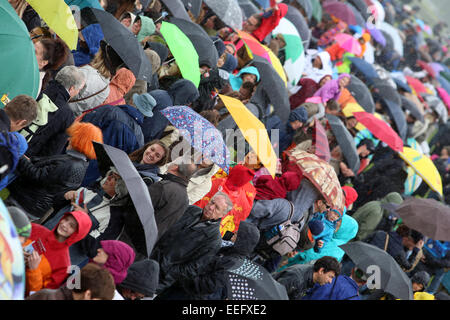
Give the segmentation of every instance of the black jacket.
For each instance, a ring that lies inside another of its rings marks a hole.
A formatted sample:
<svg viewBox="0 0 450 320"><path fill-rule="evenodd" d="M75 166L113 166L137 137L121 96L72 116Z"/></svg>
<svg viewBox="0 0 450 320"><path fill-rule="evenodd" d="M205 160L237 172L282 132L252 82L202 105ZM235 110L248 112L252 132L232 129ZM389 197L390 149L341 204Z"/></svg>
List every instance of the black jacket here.
<svg viewBox="0 0 450 320"><path fill-rule="evenodd" d="M151 258L157 261L160 266L160 279L158 289L158 293L169 287L180 279L196 277L211 260L221 247L220 220L211 220L201 221L203 210L197 206L191 205L187 209L182 216L158 241L152 253Z"/></svg>
<svg viewBox="0 0 450 320"><path fill-rule="evenodd" d="M37 157L29 161L21 157L17 168L18 178L12 183L8 187L12 197L29 213L37 217L42 217L53 205L53 199L56 195L65 193L70 190L75 190L80 186L85 174L88 164L87 158L83 155L73 150L67 150L66 154L47 157Z"/></svg>
<svg viewBox="0 0 450 320"><path fill-rule="evenodd" d="M67 102L70 97L66 89L58 82L54 80L51 80L43 92L58 108L58 111L48 113L48 123L40 127L33 133L30 141L27 137L29 146L26 154L28 157L35 156L50 156L60 154L62 153L66 144L68 136L66 133L66 129L74 122L75 117ZM30 133L29 127L24 129L29 133Z"/></svg>

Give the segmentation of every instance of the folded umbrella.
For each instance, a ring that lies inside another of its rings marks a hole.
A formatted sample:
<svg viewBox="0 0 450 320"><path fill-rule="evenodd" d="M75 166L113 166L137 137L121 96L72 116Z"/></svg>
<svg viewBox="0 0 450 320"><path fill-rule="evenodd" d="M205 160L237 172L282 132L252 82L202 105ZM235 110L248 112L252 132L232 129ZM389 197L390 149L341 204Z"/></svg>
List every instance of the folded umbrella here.
<svg viewBox="0 0 450 320"><path fill-rule="evenodd" d="M329 206L343 213L345 205L345 199L339 180L333 167L328 163L318 157L317 156L296 148L285 152L289 160L295 163L304 176L309 180L320 193L322 195Z"/></svg>
<svg viewBox="0 0 450 320"><path fill-rule="evenodd" d="M345 125L338 117L331 114L326 114L326 117L331 128L331 130L337 141L341 149L345 159L348 166L354 173L358 172L360 165L360 161L359 157L353 137L348 130Z"/></svg>
<svg viewBox="0 0 450 320"><path fill-rule="evenodd" d="M410 166L414 169L419 176L425 181L430 188L436 192L442 197L443 193L442 179L437 169L431 159L427 156L413 149L408 147L404 147L403 151L399 152L399 156Z"/></svg>
<svg viewBox="0 0 450 320"><path fill-rule="evenodd" d="M223 140L222 134L207 120L190 108L186 106L171 106L160 111L180 132L187 141L198 151L202 153L203 157L208 159L214 162L226 172L228 173L230 161L230 155L227 147Z"/></svg>
<svg viewBox="0 0 450 320"><path fill-rule="evenodd" d="M424 116L421 111L417 108L413 101L412 101L408 99L404 96L401 96L402 103L402 107L404 110L408 110L411 115L415 118L423 123L424 123Z"/></svg>
<svg viewBox="0 0 450 320"><path fill-rule="evenodd" d="M189 38L174 24L164 21L163 20L160 31L181 72L183 78L190 80L198 87L201 76L199 66L199 56L194 46Z"/></svg>
<svg viewBox="0 0 450 320"><path fill-rule="evenodd" d="M385 251L373 245L360 241L355 241L340 246L354 263L357 267L365 272L369 267L373 268L375 266L379 268L380 272L380 289L391 294L397 298L403 300L413 300L413 295L412 284L410 279L395 260Z"/></svg>
<svg viewBox="0 0 450 320"><path fill-rule="evenodd" d="M357 77L352 74L350 83L347 87L351 94L364 109L366 111L370 113L374 113L375 109L375 104L371 93L369 89L364 82Z"/></svg>
<svg viewBox="0 0 450 320"><path fill-rule="evenodd" d="M275 177L277 161L278 158L272 146L266 129L263 123L251 112L247 108L240 100L220 94L219 96L235 121L241 132L249 144L256 153L264 166L274 178Z"/></svg>
<svg viewBox="0 0 450 320"><path fill-rule="evenodd" d="M185 8L184 3L180 0L161 0L162 4L166 6L168 10L174 17L182 19L189 21L191 21L191 20Z"/></svg>
<svg viewBox="0 0 450 320"><path fill-rule="evenodd" d="M293 23L302 39L304 48L305 50L308 49L311 38L311 32L309 28L308 24L305 19L298 10L294 7L290 5L288 5L288 10L284 18L288 20Z"/></svg>
<svg viewBox="0 0 450 320"><path fill-rule="evenodd" d="M365 112L354 112L355 119L361 123L378 139L382 141L395 151L400 152L403 150L403 141L395 131L384 121L375 117L375 116L369 113Z"/></svg>
<svg viewBox="0 0 450 320"><path fill-rule="evenodd" d="M144 182L126 153L120 149L104 144L93 142L94 147L97 157L100 171L103 177L113 165L125 183L127 189L136 210L138 219L143 229L143 236L137 232L137 230L133 228L132 232L127 232L137 250L148 257L151 253L156 242L158 234L158 230L155 219L154 210L147 186ZM129 212L130 216L126 218L125 225L125 229L128 229L129 225L127 227L129 220L132 220L133 213Z"/></svg>
<svg viewBox="0 0 450 320"><path fill-rule="evenodd" d="M23 21L19 17L10 4L6 1L0 2L0 26L1 30L0 39L0 62L3 68L2 75L0 79L0 99L5 93L11 100L18 95L25 94L37 99L40 82L39 71L34 46L27 29Z"/></svg>
<svg viewBox="0 0 450 320"><path fill-rule="evenodd" d="M220 20L231 28L241 30L242 28L243 20L242 11L237 1L235 0L202 0L217 16ZM168 0L166 1L172 1Z"/></svg>
<svg viewBox="0 0 450 320"><path fill-rule="evenodd" d="M331 157L328 140L327 137L326 132L324 128L321 124L319 120L315 118L314 121L314 136L313 143L315 147L315 155L321 159L327 162L329 162L329 161Z"/></svg>
<svg viewBox="0 0 450 320"><path fill-rule="evenodd" d="M410 197L396 208L395 212L409 228L416 230L434 240L443 241L450 241L450 207L434 199L427 199Z"/></svg>
<svg viewBox="0 0 450 320"><path fill-rule="evenodd" d="M112 15L108 12L93 8L87 7L81 10L81 17L92 14L96 19L102 29L104 35L104 39L114 50L118 54L122 60L133 73L137 79L148 81L150 81L152 73L152 68L151 63L147 57L142 47L137 40L134 34L124 26Z"/></svg>
<svg viewBox="0 0 450 320"><path fill-rule="evenodd" d="M169 18L169 22L177 26L189 39L197 52L199 61L199 65L207 64L211 68L216 66L219 58L218 53L214 45L214 43L204 29L199 25L187 20L172 17Z"/></svg>

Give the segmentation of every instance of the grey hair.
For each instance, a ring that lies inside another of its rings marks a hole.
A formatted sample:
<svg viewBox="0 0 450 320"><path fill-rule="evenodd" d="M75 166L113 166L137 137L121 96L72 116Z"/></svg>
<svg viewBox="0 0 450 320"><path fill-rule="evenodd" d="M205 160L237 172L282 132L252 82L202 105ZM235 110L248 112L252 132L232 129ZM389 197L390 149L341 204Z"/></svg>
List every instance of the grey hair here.
<svg viewBox="0 0 450 320"><path fill-rule="evenodd" d="M115 167L110 167L110 170L106 173L104 177L99 184L103 185L107 178L111 173L115 173L121 177L116 180L115 188L115 192L117 194L113 197L120 199L128 195L128 191L126 185L124 181Z"/></svg>
<svg viewBox="0 0 450 320"><path fill-rule="evenodd" d="M84 73L74 66L66 66L60 70L57 74L55 78L55 80L61 84L68 92L71 87L73 87L77 90L82 88L83 84L86 79Z"/></svg>
<svg viewBox="0 0 450 320"><path fill-rule="evenodd" d="M233 203L227 194L221 191L219 191L215 193L211 199L211 200L215 199L218 196L220 196L224 197L227 205L226 212L227 213L231 211L233 207Z"/></svg>
<svg viewBox="0 0 450 320"><path fill-rule="evenodd" d="M193 176L196 171L196 166L192 166L191 164L181 163L182 164L178 164L178 172L182 175L188 180Z"/></svg>

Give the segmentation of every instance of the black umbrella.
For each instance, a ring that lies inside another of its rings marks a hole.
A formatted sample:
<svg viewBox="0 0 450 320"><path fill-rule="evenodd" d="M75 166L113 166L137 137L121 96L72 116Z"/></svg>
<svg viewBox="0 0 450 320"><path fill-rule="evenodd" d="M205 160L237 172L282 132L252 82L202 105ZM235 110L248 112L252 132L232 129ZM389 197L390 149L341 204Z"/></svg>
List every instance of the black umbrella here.
<svg viewBox="0 0 450 320"><path fill-rule="evenodd" d="M273 105L275 114L278 115L282 122L286 122L288 119L290 111L290 106L287 89L283 81L270 63L264 58L255 55L251 63L251 64L257 68L260 75L260 84L267 95L271 104Z"/></svg>
<svg viewBox="0 0 450 320"><path fill-rule="evenodd" d="M290 3L295 2L301 7L302 7L305 12L308 21L310 21L313 13L313 8L311 3L310 0L294 0Z"/></svg>
<svg viewBox="0 0 450 320"><path fill-rule="evenodd" d="M408 110L412 116L423 123L424 123L424 117L420 110L419 110L415 104L415 103L408 99L404 96L401 96L402 106L402 107L404 110Z"/></svg>
<svg viewBox="0 0 450 320"><path fill-rule="evenodd" d="M185 8L185 6L181 0L161 0L162 3L166 6L168 10L174 17L186 20L191 21L191 20Z"/></svg>
<svg viewBox="0 0 450 320"><path fill-rule="evenodd" d="M333 133L340 147L348 165L351 170L357 175L360 165L360 160L356 148L355 141L343 122L336 116L330 114L326 114L326 117Z"/></svg>
<svg viewBox="0 0 450 320"><path fill-rule="evenodd" d="M169 19L169 22L174 24L189 38L198 54L199 58L199 65L207 64L211 68L217 65L218 58L218 53L215 46L213 42L209 36L203 28L193 22L173 17Z"/></svg>
<svg viewBox="0 0 450 320"><path fill-rule="evenodd" d="M266 269L259 265L247 259L240 261L225 272L226 278L226 282L228 295L227 300L288 300L287 292L284 286L276 281Z"/></svg>
<svg viewBox="0 0 450 320"><path fill-rule="evenodd" d="M351 62L351 68L356 72L354 73L360 74L369 82L370 82L372 78L379 78L379 76L376 70L373 65L362 59L357 57L350 57L348 58Z"/></svg>
<svg viewBox="0 0 450 320"><path fill-rule="evenodd" d="M124 26L112 15L107 11L86 7L81 10L81 14L82 18L85 22L90 20L92 22L94 18L100 25L104 35L104 39L120 57L122 60L133 73L137 79L148 81L151 81L152 71L151 63L147 57L142 47L137 40L134 34Z"/></svg>
<svg viewBox="0 0 450 320"><path fill-rule="evenodd" d="M364 19L368 20L371 14L365 1L363 0L348 0L348 2L354 6L360 13L363 17Z"/></svg>
<svg viewBox="0 0 450 320"><path fill-rule="evenodd" d="M260 13L262 11L255 6L255 4L249 0L238 0L238 3L242 10L244 16L244 20L246 20L251 16L254 14Z"/></svg>
<svg viewBox="0 0 450 320"><path fill-rule="evenodd" d="M133 230L133 232L127 232L128 236L133 240L138 236L145 239L145 243L133 243L137 248L143 248L137 251L143 252L147 256L149 256L157 240L158 231L154 215L154 211L151 199L146 185L137 171L135 167L125 152L117 148L104 144L93 142L95 151L97 156L98 164L100 172L104 175L109 170L111 166L115 167L121 177L124 181L137 213L138 218L143 229L144 235L138 235L138 230ZM134 213L130 211L127 216L134 217ZM127 221L125 221L125 228L127 228Z"/></svg>
<svg viewBox="0 0 450 320"><path fill-rule="evenodd" d="M362 106L364 110L370 113L374 113L375 109L375 104L371 93L369 89L364 82L357 77L352 74L350 84L346 87L361 106Z"/></svg>
<svg viewBox="0 0 450 320"><path fill-rule="evenodd" d="M403 141L406 141L407 135L407 125L405 116L401 108L401 104L398 104L390 100L382 98L387 109L389 116L394 122L396 126L397 130L396 130L399 134Z"/></svg>
<svg viewBox="0 0 450 320"><path fill-rule="evenodd" d="M303 16L295 7L288 5L288 10L285 16L285 18L291 22L296 28L300 35L303 42L304 49L306 50L308 49L311 38L311 32L309 28L308 24Z"/></svg>
<svg viewBox="0 0 450 320"><path fill-rule="evenodd" d="M181 0L183 3L186 9L192 13L197 19L201 11L202 4L202 0Z"/></svg>
<svg viewBox="0 0 450 320"><path fill-rule="evenodd" d="M389 49L394 50L394 41L392 37L385 31L380 29L386 41L385 49Z"/></svg>
<svg viewBox="0 0 450 320"><path fill-rule="evenodd" d="M401 100L400 95L396 89L391 85L390 85L388 81L383 79L373 79L372 77L371 82L374 94L375 95L384 100L388 100L394 103L399 106L401 106Z"/></svg>
<svg viewBox="0 0 450 320"><path fill-rule="evenodd" d="M355 264L359 268L368 273L372 274L378 270L380 271L379 284L379 288L395 296L396 298L404 300L413 300L413 293L411 280L400 267L393 257L383 250L370 244L360 241L352 242L340 246Z"/></svg>

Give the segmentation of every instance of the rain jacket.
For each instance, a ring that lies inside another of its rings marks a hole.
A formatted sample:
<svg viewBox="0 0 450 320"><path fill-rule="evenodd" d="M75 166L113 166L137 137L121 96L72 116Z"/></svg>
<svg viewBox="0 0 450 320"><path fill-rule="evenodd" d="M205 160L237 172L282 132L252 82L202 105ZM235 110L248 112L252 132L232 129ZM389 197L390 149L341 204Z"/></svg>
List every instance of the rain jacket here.
<svg viewBox="0 0 450 320"><path fill-rule="evenodd" d="M73 244L79 241L85 237L89 231L92 225L91 221L86 213L79 211L75 211L64 214L63 218L67 215L72 215L78 223L78 228L72 235L63 242L56 241L55 233L59 223L51 230L48 229L41 225L32 223L32 231L28 240L24 243L24 247L33 241L40 239L46 251L41 256L41 261L38 268L34 270L26 269L26 284L27 292L34 291L38 291L44 288L53 289L59 288L68 275L67 268L71 265L69 253L69 247Z"/></svg>
<svg viewBox="0 0 450 320"><path fill-rule="evenodd" d="M338 275L332 279L332 283L323 285L315 284L313 288L309 290L302 300L361 300L358 293L359 289L358 285L354 280L349 277L345 275Z"/></svg>
<svg viewBox="0 0 450 320"><path fill-rule="evenodd" d="M299 172L288 172L290 171L284 173L280 176L273 178L269 175L264 175L259 177L254 184L257 193L255 199L256 200L270 200L278 198L286 198L287 192L293 191L299 187L303 175Z"/></svg>
<svg viewBox="0 0 450 320"><path fill-rule="evenodd" d="M139 15L142 25L141 23L141 28L138 34L137 35L137 39L140 43L146 37L151 35L155 32L156 28L154 23L152 19L146 16L142 15Z"/></svg>
<svg viewBox="0 0 450 320"><path fill-rule="evenodd" d="M212 184L211 178L215 175L220 168L218 165L214 164L207 173L200 175L195 175L190 179L187 187L187 191L189 199L189 204L191 205L200 200L211 190Z"/></svg>
<svg viewBox="0 0 450 320"><path fill-rule="evenodd" d="M307 74L304 78L310 79L318 83L324 76L328 75L332 76L332 68L330 55L327 51L323 51L316 54L308 55L307 60L307 64L303 73ZM322 69L314 68L312 63L317 56L320 57L322 64Z"/></svg>
<svg viewBox="0 0 450 320"><path fill-rule="evenodd" d="M341 94L341 92L339 84L339 80L343 77L345 77L345 75L340 75L338 79L334 79L327 82L317 91L314 94L315 97L320 97L325 104L328 100L333 99L337 101L338 101L339 98Z"/></svg>
<svg viewBox="0 0 450 320"><path fill-rule="evenodd" d="M256 76L256 82L259 82L260 78L260 76L259 72L256 67L250 66L248 67L242 68L236 75L230 74L229 82L234 92L235 91L239 91L240 88L243 82L241 76L246 73L253 74Z"/></svg>
<svg viewBox="0 0 450 320"><path fill-rule="evenodd" d="M77 49L72 51L74 62L77 67L90 63L93 58L98 51L100 47L100 42L104 37L103 31L98 23L87 25L81 32L84 38L87 48L82 46L79 38L77 45Z"/></svg>
<svg viewBox="0 0 450 320"><path fill-rule="evenodd" d="M301 86L301 88L294 94L289 97L290 107L291 105L291 110L292 110L298 107L304 103L305 103L306 99L307 99L313 96L315 92L317 92L320 88L319 83L313 80L314 79L306 78L301 78L297 85Z"/></svg>
<svg viewBox="0 0 450 320"><path fill-rule="evenodd" d="M256 30L252 32L252 35L261 42L265 39L268 34L272 32L278 25L281 19L286 15L288 10L288 6L283 3L278 3L278 10L272 10L263 14L263 18L260 26ZM275 4L275 1L271 1L272 3L271 5Z"/></svg>
<svg viewBox="0 0 450 320"><path fill-rule="evenodd" d="M125 100L123 98L126 93L134 86L136 79L133 73L129 70L125 68L120 68L112 79L109 85L110 91L109 95L104 102L104 104L113 105L120 105L125 104Z"/></svg>

